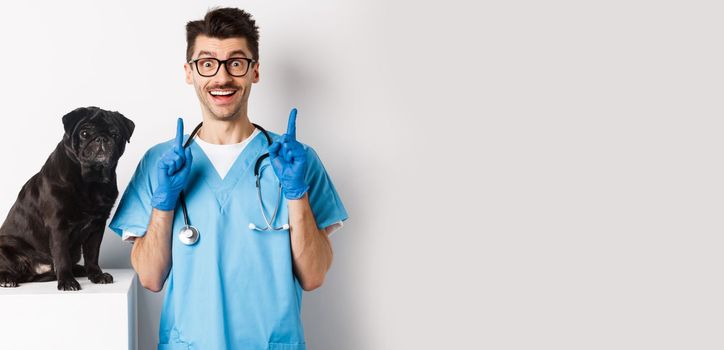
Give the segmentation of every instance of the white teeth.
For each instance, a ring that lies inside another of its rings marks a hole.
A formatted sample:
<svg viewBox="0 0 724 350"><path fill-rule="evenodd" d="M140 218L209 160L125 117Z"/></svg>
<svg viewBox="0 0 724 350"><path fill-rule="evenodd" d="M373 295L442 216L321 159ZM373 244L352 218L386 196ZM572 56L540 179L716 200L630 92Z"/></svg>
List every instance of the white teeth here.
<svg viewBox="0 0 724 350"><path fill-rule="evenodd" d="M236 91L232 90L214 90L210 91L210 93L215 96L223 96L232 94Z"/></svg>

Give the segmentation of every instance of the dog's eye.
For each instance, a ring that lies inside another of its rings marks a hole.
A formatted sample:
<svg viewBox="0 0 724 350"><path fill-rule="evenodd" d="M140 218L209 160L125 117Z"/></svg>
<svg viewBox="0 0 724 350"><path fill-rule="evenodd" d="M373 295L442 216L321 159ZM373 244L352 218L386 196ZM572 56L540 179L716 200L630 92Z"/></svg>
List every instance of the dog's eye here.
<svg viewBox="0 0 724 350"><path fill-rule="evenodd" d="M111 133L111 136L115 139L117 139L121 136L117 133Z"/></svg>
<svg viewBox="0 0 724 350"><path fill-rule="evenodd" d="M80 132L80 136L83 138L89 137L88 136L89 133L86 131L84 130Z"/></svg>

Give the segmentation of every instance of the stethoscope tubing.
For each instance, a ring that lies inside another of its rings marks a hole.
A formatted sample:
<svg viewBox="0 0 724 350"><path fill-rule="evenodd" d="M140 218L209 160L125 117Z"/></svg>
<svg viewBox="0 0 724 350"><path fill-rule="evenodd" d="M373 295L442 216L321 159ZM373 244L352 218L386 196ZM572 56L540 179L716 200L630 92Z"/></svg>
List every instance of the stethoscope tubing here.
<svg viewBox="0 0 724 350"><path fill-rule="evenodd" d="M278 191L278 198L271 220L268 219L265 212L260 187L260 167L263 160L269 157L269 153L265 153L257 159L254 168L254 175L256 179L256 186L260 209L264 221L267 227L261 228L250 222L249 228L258 231L280 231L289 229L289 224L285 224L279 227L274 227L272 224L276 218L281 201L282 192L281 191L281 184L279 184ZM183 190L179 196L179 201L182 208L184 222L184 226L179 232L179 239L183 244L190 245L194 245L198 240L200 235L197 228L190 224L188 211ZM183 148L187 148L202 126L204 122L200 122L193 130L186 142L184 143ZM266 130L262 127L256 124L252 123L253 126L261 131L266 139L269 147L272 143L271 138Z"/></svg>

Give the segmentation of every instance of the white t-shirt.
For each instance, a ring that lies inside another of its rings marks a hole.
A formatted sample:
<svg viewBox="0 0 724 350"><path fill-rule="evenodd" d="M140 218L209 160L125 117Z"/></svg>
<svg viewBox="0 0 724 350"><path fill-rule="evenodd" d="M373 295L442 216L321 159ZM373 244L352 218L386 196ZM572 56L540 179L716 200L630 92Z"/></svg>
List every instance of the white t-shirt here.
<svg viewBox="0 0 724 350"><path fill-rule="evenodd" d="M195 137L194 141L198 144L212 164L222 180L226 175L234 163L237 158L253 138L259 134L260 130L255 128L252 134L240 143L222 145L209 143L203 140L199 137ZM328 236L329 236L343 226L343 222L339 221L326 227L325 230ZM122 241L133 241L139 235L129 231L124 231L122 237Z"/></svg>
<svg viewBox="0 0 724 350"><path fill-rule="evenodd" d="M205 153L213 165L222 180L234 163L237 158L253 138L258 135L260 131L256 127L251 135L240 143L232 144L214 144L206 142L197 136L194 140Z"/></svg>

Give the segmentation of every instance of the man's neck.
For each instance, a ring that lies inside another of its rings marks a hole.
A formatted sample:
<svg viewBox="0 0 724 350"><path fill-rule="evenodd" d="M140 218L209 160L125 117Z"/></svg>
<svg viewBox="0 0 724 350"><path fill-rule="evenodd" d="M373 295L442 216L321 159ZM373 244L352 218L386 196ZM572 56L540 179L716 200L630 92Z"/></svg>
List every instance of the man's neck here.
<svg viewBox="0 0 724 350"><path fill-rule="evenodd" d="M207 117L204 118L203 125L196 136L202 139L202 140L212 144L219 144L223 145L240 143L250 137L254 130L254 127L246 116L231 120L218 120L213 118Z"/></svg>

